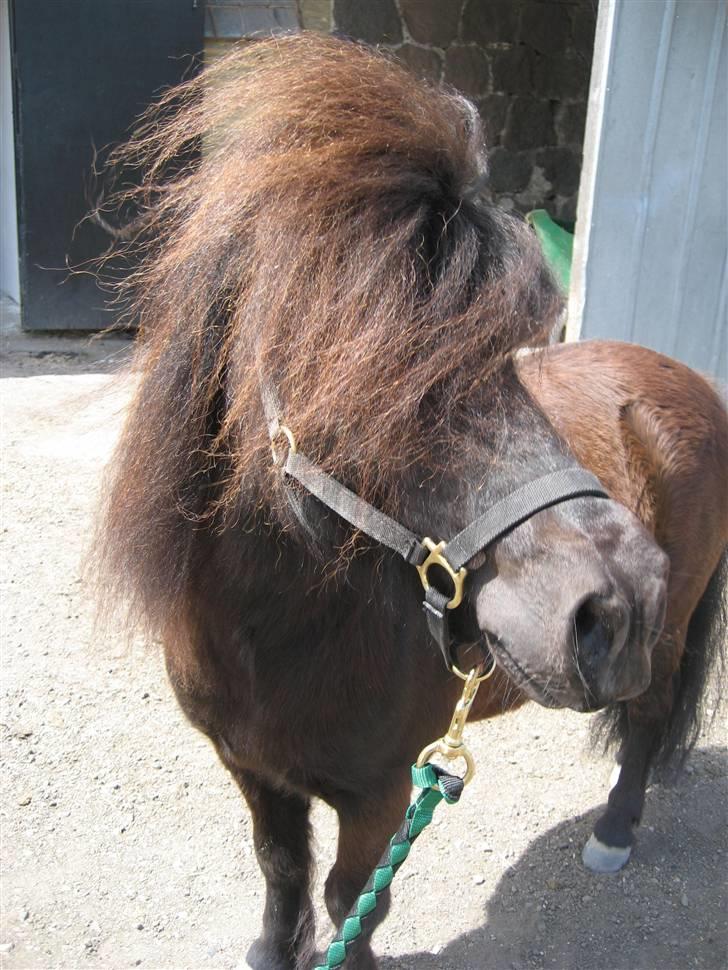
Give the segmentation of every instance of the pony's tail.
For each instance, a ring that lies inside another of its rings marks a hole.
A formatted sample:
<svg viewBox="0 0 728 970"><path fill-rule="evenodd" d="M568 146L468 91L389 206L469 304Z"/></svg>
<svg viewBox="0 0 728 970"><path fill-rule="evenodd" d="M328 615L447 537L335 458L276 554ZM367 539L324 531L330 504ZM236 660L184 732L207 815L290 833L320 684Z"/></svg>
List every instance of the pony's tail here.
<svg viewBox="0 0 728 970"><path fill-rule="evenodd" d="M680 769L696 742L701 728L711 724L721 704L721 692L724 679L728 633L728 547L726 547L689 622L684 650L679 668L674 677L673 707L654 755L653 765L657 772L662 773Z"/></svg>
<svg viewBox="0 0 728 970"><path fill-rule="evenodd" d="M678 772L695 744L702 728L710 725L721 707L728 637L728 547L726 547L689 621L684 649L679 668L674 675L672 708L652 751L651 765L653 774L666 780ZM602 712L595 725L594 739L606 749L623 745L627 739L629 728L626 703L619 703Z"/></svg>

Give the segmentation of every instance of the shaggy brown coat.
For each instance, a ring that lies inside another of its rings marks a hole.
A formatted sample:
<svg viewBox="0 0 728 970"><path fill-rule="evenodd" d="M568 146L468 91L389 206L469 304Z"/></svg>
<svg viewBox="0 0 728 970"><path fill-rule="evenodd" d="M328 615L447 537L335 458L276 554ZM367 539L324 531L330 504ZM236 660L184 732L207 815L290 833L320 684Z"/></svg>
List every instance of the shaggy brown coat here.
<svg viewBox="0 0 728 970"><path fill-rule="evenodd" d="M125 284L129 320L139 326L140 366L146 378L125 430L107 519L109 575L123 576L140 612L157 630L170 606L170 558L185 561L185 548L169 545L178 528L169 520L170 492L180 515L199 520L261 491L285 522L280 480L271 470L266 425L261 413L258 365L275 384L301 449L364 497L396 516L401 479L414 462L435 469L458 460L452 430L483 410L496 376L518 346L546 340L562 306L528 226L504 213L476 205L486 167L480 123L472 106L458 95L422 85L396 64L362 47L329 38L298 36L253 45L237 52L163 98L114 158L117 167L143 166L142 187L123 192L116 202L138 205L143 228L131 245L146 257ZM176 433L161 440L157 429L174 414ZM225 487L198 488L199 481L213 477Z"/></svg>

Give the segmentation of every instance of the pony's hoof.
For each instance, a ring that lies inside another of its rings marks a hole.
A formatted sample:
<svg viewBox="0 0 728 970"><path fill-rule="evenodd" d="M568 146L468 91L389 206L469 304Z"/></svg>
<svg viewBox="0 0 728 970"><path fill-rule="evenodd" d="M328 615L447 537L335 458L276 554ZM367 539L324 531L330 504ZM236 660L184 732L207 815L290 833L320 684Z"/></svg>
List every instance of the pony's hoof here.
<svg viewBox="0 0 728 970"><path fill-rule="evenodd" d="M295 970L295 958L281 952L280 948L262 938L253 942L246 955L246 965L253 970Z"/></svg>
<svg viewBox="0 0 728 970"><path fill-rule="evenodd" d="M624 847L608 846L602 842L592 833L582 852L582 861L587 868L598 873L611 873L619 871L628 862L631 852L631 846Z"/></svg>

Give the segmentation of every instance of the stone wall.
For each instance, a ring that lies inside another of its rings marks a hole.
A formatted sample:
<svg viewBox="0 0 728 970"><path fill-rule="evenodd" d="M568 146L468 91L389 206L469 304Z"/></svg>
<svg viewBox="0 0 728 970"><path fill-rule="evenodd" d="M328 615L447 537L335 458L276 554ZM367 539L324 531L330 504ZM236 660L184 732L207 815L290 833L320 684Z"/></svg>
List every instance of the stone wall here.
<svg viewBox="0 0 728 970"><path fill-rule="evenodd" d="M557 220L571 224L575 217L597 0L298 0L302 24L309 29L333 30L389 49L420 76L454 85L476 103L484 120L491 161L491 191L503 206L524 211L544 207Z"/></svg>

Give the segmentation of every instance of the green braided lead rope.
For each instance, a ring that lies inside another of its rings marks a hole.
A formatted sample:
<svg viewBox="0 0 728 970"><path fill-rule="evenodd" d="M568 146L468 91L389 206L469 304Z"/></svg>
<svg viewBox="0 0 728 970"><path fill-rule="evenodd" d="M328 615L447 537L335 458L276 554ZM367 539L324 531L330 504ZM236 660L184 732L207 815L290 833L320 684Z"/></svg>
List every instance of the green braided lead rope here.
<svg viewBox="0 0 728 970"><path fill-rule="evenodd" d="M326 952L326 962L317 966L313 970L333 970L344 965L348 950L363 932L363 921L374 912L380 895L389 887L395 874L409 854L413 842L432 820L435 808L442 800L451 805L459 800L463 787L462 779L428 763L422 767L412 766L412 780L414 786L423 789L408 808L402 825L391 839L386 850Z"/></svg>

